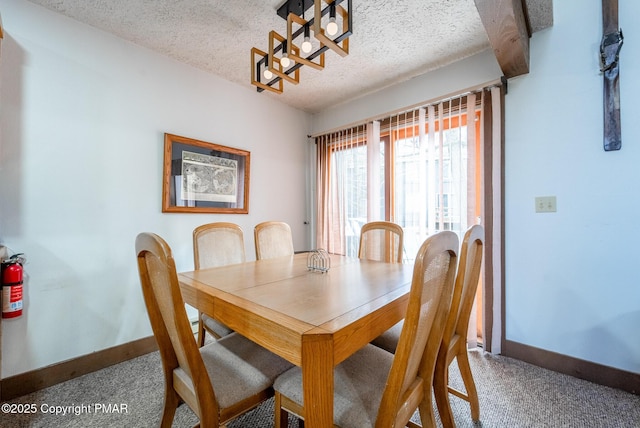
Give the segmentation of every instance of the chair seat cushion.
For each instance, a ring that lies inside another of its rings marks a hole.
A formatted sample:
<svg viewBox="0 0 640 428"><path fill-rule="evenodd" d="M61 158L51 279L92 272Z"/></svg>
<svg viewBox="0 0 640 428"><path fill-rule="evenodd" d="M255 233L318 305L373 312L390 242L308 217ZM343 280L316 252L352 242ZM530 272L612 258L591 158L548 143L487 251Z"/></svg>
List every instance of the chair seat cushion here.
<svg viewBox="0 0 640 428"><path fill-rule="evenodd" d="M230 328L207 315L202 313L202 320L207 330L214 332L219 337L223 337L233 332Z"/></svg>
<svg viewBox="0 0 640 428"><path fill-rule="evenodd" d="M207 371L211 380L220 408L226 408L246 398L256 394L270 387L278 376L294 365L242 336L236 333L232 333L216 341L199 348Z"/></svg>
<svg viewBox="0 0 640 428"><path fill-rule="evenodd" d="M387 351L395 354L395 353L404 321L401 321L386 331L381 335L372 341L370 343Z"/></svg>
<svg viewBox="0 0 640 428"><path fill-rule="evenodd" d="M343 428L360 428L370 426L374 426L382 396L393 360L393 355L382 349L372 345L367 345L340 364L334 370L334 423ZM299 367L294 367L279 376L274 384L274 389L302 406L303 399L302 384L302 374Z"/></svg>

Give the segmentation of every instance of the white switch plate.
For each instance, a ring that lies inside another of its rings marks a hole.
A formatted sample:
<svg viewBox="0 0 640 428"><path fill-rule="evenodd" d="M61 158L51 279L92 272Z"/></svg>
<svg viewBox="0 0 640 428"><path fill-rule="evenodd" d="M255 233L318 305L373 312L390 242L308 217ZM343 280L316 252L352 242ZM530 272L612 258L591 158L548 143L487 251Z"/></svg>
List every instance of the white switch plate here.
<svg viewBox="0 0 640 428"><path fill-rule="evenodd" d="M535 213L539 213L557 212L556 198L555 196L545 196L541 197L535 197Z"/></svg>

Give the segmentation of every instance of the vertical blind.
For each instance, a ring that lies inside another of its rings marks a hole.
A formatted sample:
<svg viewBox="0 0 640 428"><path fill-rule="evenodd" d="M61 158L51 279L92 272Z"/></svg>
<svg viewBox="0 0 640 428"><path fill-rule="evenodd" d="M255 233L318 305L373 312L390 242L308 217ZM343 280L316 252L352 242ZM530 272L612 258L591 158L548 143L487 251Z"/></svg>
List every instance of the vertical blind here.
<svg viewBox="0 0 640 428"><path fill-rule="evenodd" d="M471 316L468 341L472 347L480 336L486 351L499 353L504 331L500 308L503 284L502 257L503 224L501 202L502 187L503 113L503 87L499 85L425 105L345 129L316 137L317 192L316 209L316 246L333 253L357 257L360 229L364 223L377 220L393 221L404 228L404 261L412 262L420 245L428 236L443 230L455 231L462 240L466 228L479 223L485 227L484 273L479 286L478 299Z"/></svg>
<svg viewBox="0 0 640 428"><path fill-rule="evenodd" d="M357 251L361 220L367 218L367 148L366 139L367 125L363 124L359 126L316 138L318 154L317 182L318 186L318 217L317 237L318 247L326 249L330 253L355 256Z"/></svg>
<svg viewBox="0 0 640 428"><path fill-rule="evenodd" d="M404 228L405 251L404 259L411 262L425 237L443 230L451 230L462 236L467 228L478 221L480 205L476 197L476 185L479 180L478 162L481 147L476 136L480 121L479 98L473 93L414 109L316 138L318 166L318 246L332 253L357 256L360 229L367 221L386 220L400 224Z"/></svg>

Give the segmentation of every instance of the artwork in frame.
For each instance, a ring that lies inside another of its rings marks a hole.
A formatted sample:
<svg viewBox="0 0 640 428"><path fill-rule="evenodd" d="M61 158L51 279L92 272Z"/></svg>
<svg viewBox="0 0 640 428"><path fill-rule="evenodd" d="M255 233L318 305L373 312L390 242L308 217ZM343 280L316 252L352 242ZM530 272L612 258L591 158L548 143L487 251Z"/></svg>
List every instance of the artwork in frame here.
<svg viewBox="0 0 640 428"><path fill-rule="evenodd" d="M162 212L201 213L227 213L248 214L249 197L250 157L249 151L229 147L176 135L165 133L164 142L163 190L162 201Z"/></svg>

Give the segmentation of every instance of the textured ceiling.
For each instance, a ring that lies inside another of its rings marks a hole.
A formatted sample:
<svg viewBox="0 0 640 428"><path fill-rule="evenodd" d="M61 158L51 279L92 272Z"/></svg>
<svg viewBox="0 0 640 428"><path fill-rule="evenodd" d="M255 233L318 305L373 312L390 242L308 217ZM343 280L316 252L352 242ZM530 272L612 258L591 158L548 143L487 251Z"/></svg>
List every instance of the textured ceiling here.
<svg viewBox="0 0 640 428"><path fill-rule="evenodd" d="M344 58L329 50L325 55L325 69L319 70L302 67L299 85L285 83L283 95L273 94L266 91L260 95L272 97L292 106L310 112L315 112L441 67L489 48L489 42L473 0L353 0L353 34L350 38L350 54ZM256 89L250 83L250 53L252 46L267 52L269 31L274 30L286 36L286 22L275 13L284 0L29 0L47 8L246 87ZM527 0L532 30L536 31L552 25L552 0Z"/></svg>

